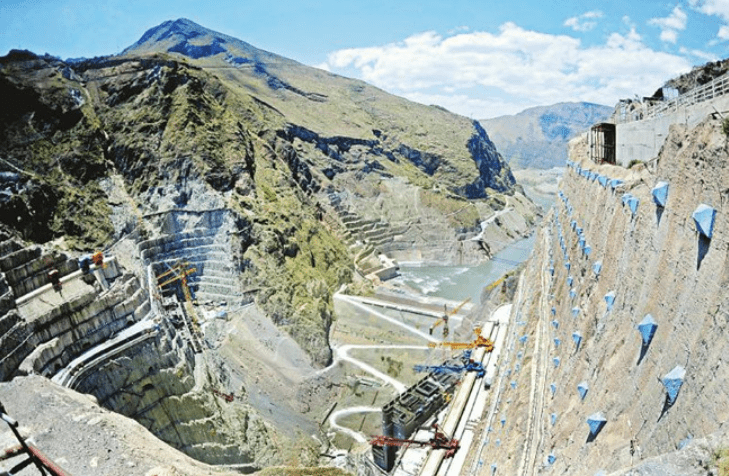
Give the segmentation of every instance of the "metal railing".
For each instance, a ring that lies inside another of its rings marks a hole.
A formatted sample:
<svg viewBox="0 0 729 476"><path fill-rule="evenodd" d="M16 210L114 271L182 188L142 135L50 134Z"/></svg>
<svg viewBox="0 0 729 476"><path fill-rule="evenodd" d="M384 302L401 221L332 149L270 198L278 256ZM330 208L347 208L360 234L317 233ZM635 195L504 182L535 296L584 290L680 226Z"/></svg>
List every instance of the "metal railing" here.
<svg viewBox="0 0 729 476"><path fill-rule="evenodd" d="M625 123L659 117L670 113L677 112L680 107L687 107L719 97L729 93L729 72L709 82L673 99L652 104L642 103L641 107L632 111L622 111L619 115L619 123Z"/></svg>

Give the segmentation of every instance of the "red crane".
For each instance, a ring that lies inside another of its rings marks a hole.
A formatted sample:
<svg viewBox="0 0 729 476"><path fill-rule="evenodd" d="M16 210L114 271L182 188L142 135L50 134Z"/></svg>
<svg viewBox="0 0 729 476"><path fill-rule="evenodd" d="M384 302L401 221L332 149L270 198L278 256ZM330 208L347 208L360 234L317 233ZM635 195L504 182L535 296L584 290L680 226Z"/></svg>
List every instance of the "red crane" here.
<svg viewBox="0 0 729 476"><path fill-rule="evenodd" d="M459 441L454 438L450 438L438 428L437 424L433 424L434 436L427 441L420 441L412 439L402 439L385 436L378 436L373 438L369 443L374 446L405 446L416 445L420 447L430 446L434 449L446 449L445 458L449 458L454 456L456 452L460 447Z"/></svg>

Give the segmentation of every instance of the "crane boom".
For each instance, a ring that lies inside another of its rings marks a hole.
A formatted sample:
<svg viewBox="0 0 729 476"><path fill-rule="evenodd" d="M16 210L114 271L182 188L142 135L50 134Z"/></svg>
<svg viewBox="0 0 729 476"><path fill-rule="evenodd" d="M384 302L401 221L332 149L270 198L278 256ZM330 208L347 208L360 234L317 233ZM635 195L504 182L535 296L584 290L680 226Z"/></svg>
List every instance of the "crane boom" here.
<svg viewBox="0 0 729 476"><path fill-rule="evenodd" d="M429 446L434 449L446 449L445 458L449 458L454 456L456 452L460 447L459 440L447 436L434 425L435 431L434 436L430 439L426 441L422 441L411 439L403 439L386 436L378 436L373 438L369 443L374 446L403 446L416 445L419 447L424 447Z"/></svg>

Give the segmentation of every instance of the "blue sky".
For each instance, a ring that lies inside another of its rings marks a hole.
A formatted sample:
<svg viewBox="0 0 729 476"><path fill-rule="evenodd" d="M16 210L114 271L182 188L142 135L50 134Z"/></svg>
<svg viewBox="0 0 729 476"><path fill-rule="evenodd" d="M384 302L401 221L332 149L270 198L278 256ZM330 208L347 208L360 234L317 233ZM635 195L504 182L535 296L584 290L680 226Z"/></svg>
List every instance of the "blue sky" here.
<svg viewBox="0 0 729 476"><path fill-rule="evenodd" d="M255 46L336 73L362 79L388 91L427 104L437 104L469 117L484 118L515 113L528 107L566 101L587 101L613 105L619 98L650 95L668 79L699 64L729 56L729 0L639 1L532 1L492 2L480 0L420 1L372 0L362 1L320 0L288 1L248 0L204 2L187 0L161 1L0 0L0 55L16 47L63 58L113 54L132 44L148 29L164 21L184 17L212 29L237 37Z"/></svg>

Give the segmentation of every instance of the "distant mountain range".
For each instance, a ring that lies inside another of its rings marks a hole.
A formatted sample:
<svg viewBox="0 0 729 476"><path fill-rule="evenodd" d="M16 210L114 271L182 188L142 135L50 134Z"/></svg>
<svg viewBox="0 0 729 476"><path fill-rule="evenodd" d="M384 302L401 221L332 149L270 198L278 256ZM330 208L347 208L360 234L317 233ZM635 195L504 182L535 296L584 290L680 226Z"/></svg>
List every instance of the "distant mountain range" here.
<svg viewBox="0 0 729 476"><path fill-rule="evenodd" d="M515 115L502 116L479 121L488 132L490 138L513 169L535 168L544 169L564 166L567 156L567 142L578 134L587 130L593 124L606 120L612 113L615 108L586 102L560 103L549 106L542 106L527 109Z"/></svg>

